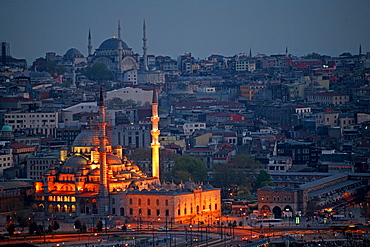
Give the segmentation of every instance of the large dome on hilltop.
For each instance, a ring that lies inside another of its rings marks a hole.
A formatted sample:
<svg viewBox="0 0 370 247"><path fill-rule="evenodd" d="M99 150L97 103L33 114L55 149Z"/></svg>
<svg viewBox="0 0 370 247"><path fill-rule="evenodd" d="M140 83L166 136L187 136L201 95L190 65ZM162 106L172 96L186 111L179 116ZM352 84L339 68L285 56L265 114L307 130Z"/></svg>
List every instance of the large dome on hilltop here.
<svg viewBox="0 0 370 247"><path fill-rule="evenodd" d="M121 42L122 48L125 49L130 49L127 44L123 41L116 38L111 38L106 40L99 46L99 50L114 50L119 48L119 42Z"/></svg>

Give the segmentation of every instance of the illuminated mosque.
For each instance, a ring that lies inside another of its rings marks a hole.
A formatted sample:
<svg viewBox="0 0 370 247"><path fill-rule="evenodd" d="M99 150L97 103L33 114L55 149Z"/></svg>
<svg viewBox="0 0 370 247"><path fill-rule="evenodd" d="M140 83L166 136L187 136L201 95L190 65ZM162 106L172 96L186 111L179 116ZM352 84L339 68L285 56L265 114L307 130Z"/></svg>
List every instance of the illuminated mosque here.
<svg viewBox="0 0 370 247"><path fill-rule="evenodd" d="M99 219L109 217L116 221L125 222L140 220L149 222L160 221L164 222L168 220L175 223L213 222L221 214L221 206L220 189L214 188L209 184L197 184L191 181L177 185L169 182L159 182L159 154L160 144L158 140L160 133L158 126L158 100L156 90L153 90L152 111L152 128L151 132L152 138L152 177L144 173L124 156L122 146L112 146L109 142L109 130L106 119L106 113L102 89L101 89L98 103L99 115L99 121L96 128L92 127L80 133L75 139L70 151L60 149L60 163L51 166L43 176L43 181L34 182L36 191L33 195L32 211L46 217L84 218Z"/></svg>

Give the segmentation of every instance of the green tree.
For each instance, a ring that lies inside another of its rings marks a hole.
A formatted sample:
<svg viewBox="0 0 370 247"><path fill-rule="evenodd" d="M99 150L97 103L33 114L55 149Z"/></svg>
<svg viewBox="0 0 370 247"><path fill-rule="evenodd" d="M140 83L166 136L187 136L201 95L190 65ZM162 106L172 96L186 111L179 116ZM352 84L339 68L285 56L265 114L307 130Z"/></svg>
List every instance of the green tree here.
<svg viewBox="0 0 370 247"><path fill-rule="evenodd" d="M82 226L82 224L80 220L78 219L77 220L76 219L74 223L74 227L79 233Z"/></svg>
<svg viewBox="0 0 370 247"><path fill-rule="evenodd" d="M114 79L114 73L108 69L106 65L102 63L96 63L89 67L82 71L82 72L88 79L100 82Z"/></svg>
<svg viewBox="0 0 370 247"><path fill-rule="evenodd" d="M253 196L250 191L246 186L239 185L237 188L237 197L240 199L244 199L249 200L253 199Z"/></svg>
<svg viewBox="0 0 370 247"><path fill-rule="evenodd" d="M255 177L257 173L258 170L262 167L262 163L258 161L256 161L254 157L250 155L246 154L238 154L230 161L239 172L243 172L246 176L247 178L251 179Z"/></svg>
<svg viewBox="0 0 370 247"><path fill-rule="evenodd" d="M15 229L15 225L13 221L10 221L7 226L6 230L7 230L10 236L12 236L14 233Z"/></svg>
<svg viewBox="0 0 370 247"><path fill-rule="evenodd" d="M87 226L85 222L82 224L81 231L82 232L84 233L87 232Z"/></svg>
<svg viewBox="0 0 370 247"><path fill-rule="evenodd" d="M60 228L60 224L56 221L53 221L52 226L54 231L58 230Z"/></svg>
<svg viewBox="0 0 370 247"><path fill-rule="evenodd" d="M31 221L33 222L29 225L29 234L32 235L37 231L37 227L38 227L36 222L35 221Z"/></svg>
<svg viewBox="0 0 370 247"><path fill-rule="evenodd" d="M255 189L257 189L262 187L266 185L270 185L273 186L274 184L271 180L271 178L269 174L264 170L260 170L260 171L256 179L255 184Z"/></svg>
<svg viewBox="0 0 370 247"><path fill-rule="evenodd" d="M96 226L98 231L102 231L103 228L103 224L101 219L97 222Z"/></svg>
<svg viewBox="0 0 370 247"><path fill-rule="evenodd" d="M45 71L51 74L56 74L60 75L66 72L66 68L63 66L57 65L57 61L53 60L49 61L48 61L46 65Z"/></svg>
<svg viewBox="0 0 370 247"><path fill-rule="evenodd" d="M318 59L322 56L321 55L315 52L311 52L313 53L308 54L303 58L307 59Z"/></svg>
<svg viewBox="0 0 370 247"><path fill-rule="evenodd" d="M186 156L181 156L175 159L175 163L172 169L172 176L175 180L177 183L181 181L186 181L189 179L193 180L195 182L199 182L204 181L207 177L207 169L205 164L200 158L192 156L188 156L184 155Z"/></svg>

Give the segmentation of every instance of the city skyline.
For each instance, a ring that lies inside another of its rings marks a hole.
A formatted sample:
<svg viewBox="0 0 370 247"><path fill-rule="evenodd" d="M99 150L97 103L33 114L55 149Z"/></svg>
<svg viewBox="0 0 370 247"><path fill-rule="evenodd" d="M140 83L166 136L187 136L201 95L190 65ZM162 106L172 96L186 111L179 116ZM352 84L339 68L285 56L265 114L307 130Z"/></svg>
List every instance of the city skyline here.
<svg viewBox="0 0 370 247"><path fill-rule="evenodd" d="M365 29L370 17L367 12L370 2L364 0L352 1L292 1L288 0L278 1L212 1L208 0L200 1L117 1L111 0L102 2L94 1L17 1L1 1L0 6L0 22L4 24L0 30L0 40L10 43L12 57L25 58L29 66L36 58L44 57L46 52L55 52L62 56L71 47L77 48L83 55L87 56L87 35L91 29L93 49L98 48L101 43L112 36L117 36L117 22L121 21L123 39L134 52L142 55L142 23L146 19L148 43L148 54L161 55L174 57L190 51L195 58L205 58L212 54L231 56L240 53L248 53L251 48L253 54L284 54L287 46L290 53L301 57L312 52L333 56L337 56L343 52L357 54L360 44L364 53L369 51L370 35Z"/></svg>

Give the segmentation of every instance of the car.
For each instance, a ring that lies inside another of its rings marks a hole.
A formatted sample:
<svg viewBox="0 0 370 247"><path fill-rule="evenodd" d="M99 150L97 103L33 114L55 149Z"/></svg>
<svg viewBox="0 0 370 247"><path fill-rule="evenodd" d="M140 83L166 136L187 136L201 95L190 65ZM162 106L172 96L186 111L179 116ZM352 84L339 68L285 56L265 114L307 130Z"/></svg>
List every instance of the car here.
<svg viewBox="0 0 370 247"><path fill-rule="evenodd" d="M254 239L258 238L258 235L252 235L251 238Z"/></svg>
<svg viewBox="0 0 370 247"><path fill-rule="evenodd" d="M160 227L156 230L159 231L168 231L169 229L165 227Z"/></svg>
<svg viewBox="0 0 370 247"><path fill-rule="evenodd" d="M242 237L242 241L248 241L250 239L247 237Z"/></svg>

